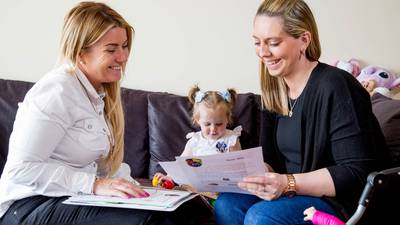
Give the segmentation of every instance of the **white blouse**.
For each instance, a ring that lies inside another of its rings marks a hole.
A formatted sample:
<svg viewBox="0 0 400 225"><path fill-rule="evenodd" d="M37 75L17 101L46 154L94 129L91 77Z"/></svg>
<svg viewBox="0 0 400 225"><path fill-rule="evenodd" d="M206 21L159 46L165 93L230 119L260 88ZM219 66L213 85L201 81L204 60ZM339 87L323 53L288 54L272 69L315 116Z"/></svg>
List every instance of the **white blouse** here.
<svg viewBox="0 0 400 225"><path fill-rule="evenodd" d="M230 147L234 146L237 142L240 135L243 127L239 126L231 130L227 129L225 135L216 140L210 140L203 137L201 131L188 133L186 137L189 139L187 143L185 148L191 149L193 156L200 156L216 154L221 153L228 152Z"/></svg>
<svg viewBox="0 0 400 225"><path fill-rule="evenodd" d="M110 143L113 144L113 138L104 116L104 94L98 94L87 78L78 68L75 69L67 63L48 73L33 86L27 93L23 101L19 106L10 139L8 157L0 181L0 216L1 218L13 202L20 199L36 195L55 196L75 195L79 193L92 193L95 176L102 176L96 161L108 154ZM130 167L123 163L115 177L122 177L130 181L135 182L130 176Z"/></svg>

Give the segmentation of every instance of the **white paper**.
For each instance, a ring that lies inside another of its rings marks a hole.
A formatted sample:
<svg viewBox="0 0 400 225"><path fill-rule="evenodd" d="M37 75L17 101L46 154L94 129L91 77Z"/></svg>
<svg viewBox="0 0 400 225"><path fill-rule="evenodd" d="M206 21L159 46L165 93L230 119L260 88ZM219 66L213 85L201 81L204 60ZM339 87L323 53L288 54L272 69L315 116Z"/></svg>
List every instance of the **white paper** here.
<svg viewBox="0 0 400 225"><path fill-rule="evenodd" d="M83 205L110 207L126 208L141 209L163 211L173 211L182 204L187 201L195 197L196 195L192 193L185 191L170 190L153 188L142 188L151 196L143 198L132 198L126 199L118 197L114 197L93 195L81 195L73 196L69 198L63 202L64 204Z"/></svg>
<svg viewBox="0 0 400 225"><path fill-rule="evenodd" d="M193 187L200 192L226 192L245 193L250 194L246 191L241 189L237 186L237 183L247 176L257 176L265 174L265 169L261 147L238 151L212 155L191 157L193 156L181 157L177 157L175 162L160 162L160 164L167 173L170 176L178 183L183 184L187 184Z"/></svg>
<svg viewBox="0 0 400 225"><path fill-rule="evenodd" d="M174 171L174 178L173 176L174 182L175 182L179 184L188 184L189 182L190 181L186 179L186 176L183 170L181 169L179 164L174 161L169 161L171 162L160 162L161 167L162 166L165 171Z"/></svg>

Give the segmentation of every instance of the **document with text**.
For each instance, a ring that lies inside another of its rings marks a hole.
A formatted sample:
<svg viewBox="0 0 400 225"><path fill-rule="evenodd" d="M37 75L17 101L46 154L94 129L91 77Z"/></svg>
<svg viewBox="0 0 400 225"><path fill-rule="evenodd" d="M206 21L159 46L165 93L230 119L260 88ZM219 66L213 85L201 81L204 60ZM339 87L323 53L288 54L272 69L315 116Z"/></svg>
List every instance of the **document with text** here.
<svg viewBox="0 0 400 225"><path fill-rule="evenodd" d="M223 192L250 193L237 187L237 183L247 176L252 176L263 175L266 169L265 169L261 147L254 148L220 154L202 156L176 157L176 161L166 162L160 162L160 164L167 174L173 178L176 183L189 185L199 192Z"/></svg>
<svg viewBox="0 0 400 225"><path fill-rule="evenodd" d="M144 190L151 195L149 197L141 198L131 198L127 199L118 197L114 197L93 195L79 195L70 197L62 203L64 204L83 205L96 206L125 208L140 209L162 211L173 211L185 202L197 196L197 195L187 191L171 190L155 188L151 188L143 187L143 191Z"/></svg>

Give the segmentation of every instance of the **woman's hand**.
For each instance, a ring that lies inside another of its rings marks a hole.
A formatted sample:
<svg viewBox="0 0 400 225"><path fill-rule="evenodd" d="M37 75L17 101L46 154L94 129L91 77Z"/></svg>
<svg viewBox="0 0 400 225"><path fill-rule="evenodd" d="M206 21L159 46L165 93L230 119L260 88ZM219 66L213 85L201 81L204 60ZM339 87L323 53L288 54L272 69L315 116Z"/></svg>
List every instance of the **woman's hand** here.
<svg viewBox="0 0 400 225"><path fill-rule="evenodd" d="M277 198L281 196L287 186L287 180L286 175L276 173L272 172L267 172L262 176L249 176L244 178L243 181L239 182L238 185L241 189L248 191L253 194L263 199L268 200L272 200Z"/></svg>
<svg viewBox="0 0 400 225"><path fill-rule="evenodd" d="M97 195L110 196L115 196L123 198L140 197L148 197L149 195L150 194L143 190L138 186L122 178L101 178L96 180L94 183L93 189L93 193Z"/></svg>
<svg viewBox="0 0 400 225"><path fill-rule="evenodd" d="M274 172L273 168L268 164L266 163L264 163L264 166L265 172Z"/></svg>

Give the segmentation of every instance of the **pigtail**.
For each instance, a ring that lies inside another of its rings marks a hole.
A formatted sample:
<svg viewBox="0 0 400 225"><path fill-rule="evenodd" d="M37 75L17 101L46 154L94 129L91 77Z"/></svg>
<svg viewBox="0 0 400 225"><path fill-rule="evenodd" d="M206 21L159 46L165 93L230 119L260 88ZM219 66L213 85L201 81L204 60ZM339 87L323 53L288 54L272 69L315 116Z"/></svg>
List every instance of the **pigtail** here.
<svg viewBox="0 0 400 225"><path fill-rule="evenodd" d="M188 100L189 98L190 103L194 105L195 103L196 93L201 90L200 89L198 86L199 85L194 85L189 91L188 96Z"/></svg>
<svg viewBox="0 0 400 225"><path fill-rule="evenodd" d="M230 109L232 109L234 106L236 102L237 98L237 93L235 89L231 88L227 89L227 90L230 95L230 101L226 103L228 104Z"/></svg>

